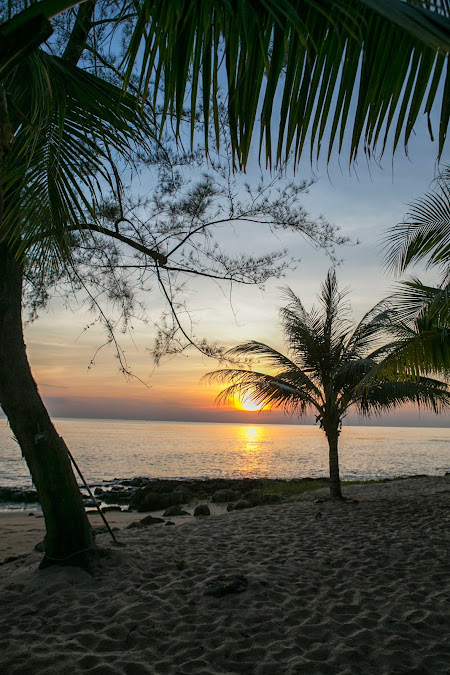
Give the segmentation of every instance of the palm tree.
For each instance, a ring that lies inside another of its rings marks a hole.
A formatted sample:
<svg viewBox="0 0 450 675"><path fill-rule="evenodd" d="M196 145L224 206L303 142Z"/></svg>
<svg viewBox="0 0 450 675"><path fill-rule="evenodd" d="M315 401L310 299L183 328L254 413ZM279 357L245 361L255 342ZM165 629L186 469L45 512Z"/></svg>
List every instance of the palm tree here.
<svg viewBox="0 0 450 675"><path fill-rule="evenodd" d="M420 376L416 381L384 378L368 385L362 386L367 376L394 347L388 344L376 348L383 336L385 317L379 312L369 311L356 327L352 327L349 315L350 308L344 300L347 292L339 292L334 269L330 269L322 287L319 299L323 311L313 308L309 313L291 290L287 290L288 305L280 311L289 355L285 355L263 343L252 341L236 346L226 353L232 359L239 357L256 357L275 370L273 374L238 368L223 369L210 373L205 377L215 381L232 383L218 395L218 402L225 402L237 397L250 396L257 405L282 408L285 412L301 416L312 410L327 439L329 450L330 492L332 498L342 499L339 471L338 442L343 419L351 407L364 415L377 414L390 410L404 403L412 403L438 412L450 405L450 390L444 382Z"/></svg>
<svg viewBox="0 0 450 675"><path fill-rule="evenodd" d="M399 289L386 300L391 306L388 329L397 346L378 370L379 376L385 376L397 370L406 377L415 377L422 373L443 373L448 376L450 371L450 167L446 166L436 180L435 187L411 205L404 221L390 230L385 242L387 250L385 258L385 265L396 273L401 273L418 262L425 261L427 268L437 268L441 274L441 283L433 287L425 284L416 277L399 283Z"/></svg>
<svg viewBox="0 0 450 675"><path fill-rule="evenodd" d="M90 236L83 233L87 222L96 224L103 190L110 187L116 195L121 186L118 171L113 157L119 155L124 167L131 164L136 144L145 148L153 132L147 116L138 111L136 99L110 83L78 68L67 58L61 58L38 50L21 59L3 82L3 99L0 153L0 403L25 458L40 496L47 529L46 553L42 566L55 563L78 565L89 568L96 556L90 524L87 518L65 445L52 423L41 399L28 362L22 328L22 292L25 275L37 275L44 282L70 261L74 232L80 238Z"/></svg>

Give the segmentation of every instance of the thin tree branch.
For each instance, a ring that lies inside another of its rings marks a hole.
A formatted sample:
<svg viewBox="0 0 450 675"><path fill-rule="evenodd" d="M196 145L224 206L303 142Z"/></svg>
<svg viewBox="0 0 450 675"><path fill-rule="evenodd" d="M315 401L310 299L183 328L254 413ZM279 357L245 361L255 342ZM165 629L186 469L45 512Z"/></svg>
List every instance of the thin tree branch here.
<svg viewBox="0 0 450 675"><path fill-rule="evenodd" d="M68 231L76 232L80 230L86 230L102 234L118 240L126 244L151 258L162 267L165 267L168 259L167 256L149 248L125 236L119 232L103 227L101 227L92 223L87 223L82 225L69 227Z"/></svg>

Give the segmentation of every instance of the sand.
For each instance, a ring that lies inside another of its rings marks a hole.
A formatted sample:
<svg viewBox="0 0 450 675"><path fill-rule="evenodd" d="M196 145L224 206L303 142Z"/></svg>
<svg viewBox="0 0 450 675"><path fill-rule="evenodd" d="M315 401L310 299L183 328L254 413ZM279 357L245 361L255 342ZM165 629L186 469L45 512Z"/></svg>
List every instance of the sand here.
<svg viewBox="0 0 450 675"><path fill-rule="evenodd" d="M448 673L450 668L449 508L450 477L417 479L377 485L353 486L346 491L359 500L357 504L314 503L310 501L261 507L196 520L186 518L183 527L153 526L145 530L121 530L118 535L127 548L111 548L108 535L101 535L97 541L109 550L94 577L74 568L37 570L41 554L34 553L0 567L0 673L5 674L91 673L97 675L130 674L293 674ZM243 577L249 582L242 592L216 597L203 594L210 580L222 575ZM22 515L24 536L34 538L39 519ZM110 514L110 521L119 522L135 514ZM13 530L13 523L0 519L0 531Z"/></svg>

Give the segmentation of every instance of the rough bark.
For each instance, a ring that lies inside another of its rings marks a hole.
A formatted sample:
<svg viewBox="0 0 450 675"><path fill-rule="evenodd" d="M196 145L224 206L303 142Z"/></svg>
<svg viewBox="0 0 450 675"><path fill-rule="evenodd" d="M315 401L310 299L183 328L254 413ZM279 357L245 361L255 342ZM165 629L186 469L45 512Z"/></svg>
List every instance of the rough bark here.
<svg viewBox="0 0 450 675"><path fill-rule="evenodd" d="M45 556L40 567L46 567L53 564L78 566L90 570L97 556L91 529L69 458L51 421L40 396L29 366L24 342L22 324L22 269L6 243L0 243L0 403L25 458L41 501L47 531Z"/></svg>
<svg viewBox="0 0 450 675"><path fill-rule="evenodd" d="M329 462L330 482L329 482L331 498L342 499L341 485L340 480L339 469L338 446L338 441L339 433L337 428L327 429L326 432L329 448Z"/></svg>

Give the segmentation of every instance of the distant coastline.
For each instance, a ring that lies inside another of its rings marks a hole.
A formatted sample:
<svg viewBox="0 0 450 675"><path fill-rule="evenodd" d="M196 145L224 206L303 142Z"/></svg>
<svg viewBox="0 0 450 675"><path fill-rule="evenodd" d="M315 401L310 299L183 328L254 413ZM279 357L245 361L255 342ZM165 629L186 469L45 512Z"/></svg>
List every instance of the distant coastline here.
<svg viewBox="0 0 450 675"><path fill-rule="evenodd" d="M253 413L242 411L229 411L234 419L221 419L228 411L223 411L213 419L208 419L199 415L198 420L191 417L172 416L153 418L144 415L135 417L107 416L100 416L84 414L76 415L52 415L52 419L55 423L59 421L80 420L78 421L118 422L192 424L256 425L269 426L316 426L313 418L306 418L302 419L292 418L277 412L267 413ZM343 427L407 428L423 428L450 429L450 414L439 414L423 413L416 419L405 419L405 414L400 411L389 415L385 415L381 417L362 418L357 416L351 416L344 421ZM6 416L0 408L0 420L6 420Z"/></svg>

